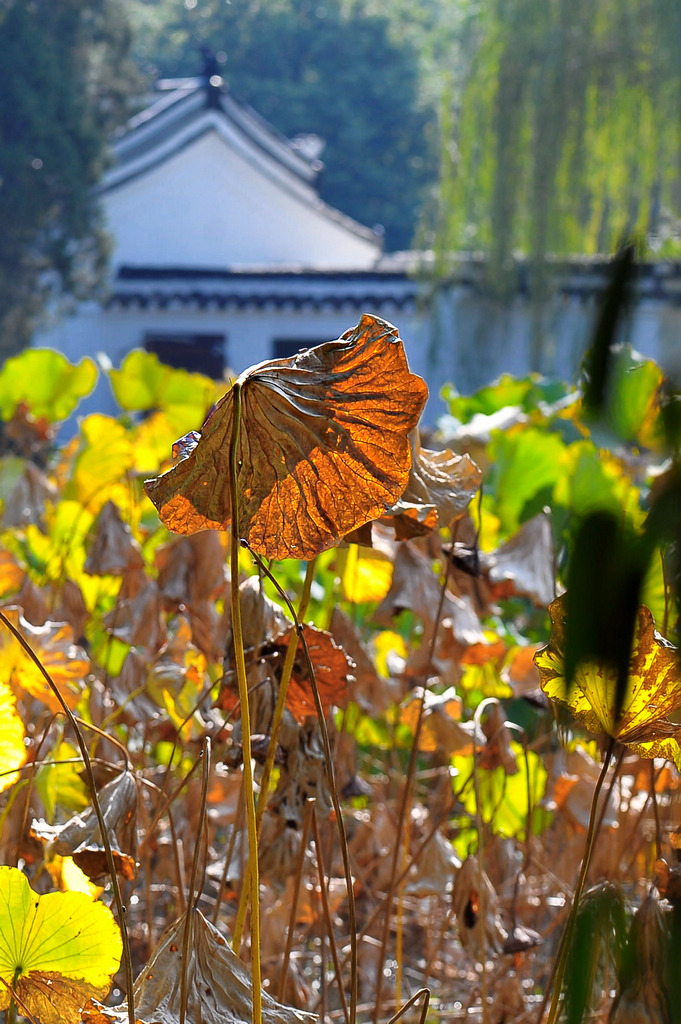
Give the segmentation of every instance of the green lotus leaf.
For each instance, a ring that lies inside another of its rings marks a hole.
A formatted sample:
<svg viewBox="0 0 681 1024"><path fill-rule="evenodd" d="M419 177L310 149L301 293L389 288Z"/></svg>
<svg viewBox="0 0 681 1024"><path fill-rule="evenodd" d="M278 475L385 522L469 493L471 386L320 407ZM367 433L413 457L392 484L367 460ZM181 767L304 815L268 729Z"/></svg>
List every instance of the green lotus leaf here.
<svg viewBox="0 0 681 1024"><path fill-rule="evenodd" d="M11 419L19 405L25 404L35 418L43 418L51 423L62 421L72 414L81 399L93 390L97 377L97 367L91 359L85 358L79 363L74 365L61 353L48 349L29 349L7 360L0 371L0 417L6 421Z"/></svg>

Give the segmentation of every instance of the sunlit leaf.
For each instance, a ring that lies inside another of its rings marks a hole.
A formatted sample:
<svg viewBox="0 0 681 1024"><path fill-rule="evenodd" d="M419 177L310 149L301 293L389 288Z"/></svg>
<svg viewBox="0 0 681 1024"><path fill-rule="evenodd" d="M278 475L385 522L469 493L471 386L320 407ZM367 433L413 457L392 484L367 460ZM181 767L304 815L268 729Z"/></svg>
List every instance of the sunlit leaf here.
<svg viewBox="0 0 681 1024"><path fill-rule="evenodd" d="M671 759L681 768L680 727L668 718L681 707L681 676L679 668L678 651L656 633L651 612L645 607L639 607L629 668L629 675L619 718L615 714L617 671L613 666L587 661L577 665L572 688L566 685L564 662L565 627L565 595L549 605L552 627L550 643L534 655L542 687L547 696L566 707L590 732L604 732L633 749L645 758L661 757Z"/></svg>
<svg viewBox="0 0 681 1024"><path fill-rule="evenodd" d="M72 857L55 855L51 862L46 862L46 867L52 877L54 885L64 892L79 892L83 893L93 900L98 899L104 890L102 886L94 885L74 861Z"/></svg>
<svg viewBox="0 0 681 1024"><path fill-rule="evenodd" d="M344 707L348 699L348 678L354 668L354 664L330 634L306 623L303 628L317 687L324 712L328 715L333 707ZM306 660L299 643L287 696L286 705L296 720L302 723L307 717L316 715L316 707ZM282 662L289 645L295 634L291 629L286 635L275 638L271 646L280 653Z"/></svg>
<svg viewBox="0 0 681 1024"><path fill-rule="evenodd" d="M216 382L199 373L193 373L162 363L156 355L141 349L134 349L126 355L119 370L113 369L108 372L113 392L120 406L125 410L146 412L161 409L175 432L173 436L200 427L214 402L224 393L227 385ZM160 460L153 467L159 466Z"/></svg>
<svg viewBox="0 0 681 1024"><path fill-rule="evenodd" d="M423 699L422 725L419 740L419 750L432 751L440 750L448 756L456 752L472 750L474 741L474 729L471 723L462 723L462 700L451 687L439 695L417 686L405 699L399 707L399 721L414 734Z"/></svg>
<svg viewBox="0 0 681 1024"><path fill-rule="evenodd" d="M404 638L398 633L392 630L382 630L373 639L373 646L375 654L375 663L378 673L385 678L397 674L403 670L408 651Z"/></svg>
<svg viewBox="0 0 681 1024"><path fill-rule="evenodd" d="M560 437L540 429L530 428L522 431L497 434L490 448L490 453L495 461L492 481L497 500L496 508L502 527L507 533L514 532L528 516L524 511L534 501L540 502L539 507L532 507L531 515L540 512L546 502L547 492L551 491L562 473L560 461L566 446Z"/></svg>
<svg viewBox="0 0 681 1024"><path fill-rule="evenodd" d="M24 637L50 676L68 705L73 709L80 699L82 683L89 670L89 660L84 651L73 643L73 631L67 623L46 622L44 626L34 626L25 620L17 608L6 608L3 612ZM24 690L55 712L63 710L41 671L7 627L0 623L0 672L3 678L10 680L16 691Z"/></svg>
<svg viewBox="0 0 681 1024"><path fill-rule="evenodd" d="M271 558L310 558L338 542L352 530L384 513L400 496L407 483L410 465L408 433L416 423L428 393L424 381L409 371L402 344L393 326L365 314L357 328L337 340L303 352L290 359L260 364L241 375L241 429L237 455L240 532L259 553ZM187 439L178 463L165 474L144 484L164 523L175 532L191 533L208 528L226 529L232 517L229 493L229 458L234 410L234 388L218 403L198 439Z"/></svg>
<svg viewBox="0 0 681 1024"><path fill-rule="evenodd" d="M16 703L14 695L10 687L4 680L0 680L0 793L9 788L20 778L18 772L11 770L20 768L26 761L27 753L24 741L24 728L23 723L16 709Z"/></svg>
<svg viewBox="0 0 681 1024"><path fill-rule="evenodd" d="M341 579L344 598L352 603L373 602L381 601L389 591L392 575L392 563L388 557L381 552L353 544L348 547Z"/></svg>
<svg viewBox="0 0 681 1024"><path fill-rule="evenodd" d="M89 998L105 996L110 987L112 977L119 967L122 949L120 933L112 914L102 903L94 902L84 894L75 892L38 894L31 889L26 875L13 867L0 867L0 978L14 987L26 1008L44 1024L73 1024L80 1020L80 1010ZM7 1009L11 995L6 986L0 986L0 1009Z"/></svg>
<svg viewBox="0 0 681 1024"><path fill-rule="evenodd" d="M15 593L21 586L26 576L26 573L17 562L13 555L4 549L0 549L0 597L4 598L9 594Z"/></svg>
<svg viewBox="0 0 681 1024"><path fill-rule="evenodd" d="M53 818L57 806L68 811L81 811L88 807L90 800L88 789L79 773L82 769L82 761L78 748L66 742L61 742L55 747L50 760L40 768L36 777L36 787L48 817Z"/></svg>
<svg viewBox="0 0 681 1024"><path fill-rule="evenodd" d="M0 371L0 418L9 421L19 404L24 403L35 417L43 417L50 422L57 422L65 419L73 412L81 398L89 394L94 387L97 376L97 369L92 359L84 358L78 365L73 365L61 353L51 349L28 349L18 355L6 360Z"/></svg>
<svg viewBox="0 0 681 1024"><path fill-rule="evenodd" d="M527 767L522 744L511 740L510 747L518 770L510 775L501 764L488 770L482 765L478 765L478 788L482 818L494 832L500 835L526 837L528 822L528 791L531 799L531 809L536 809L544 796L548 775L542 759L530 749L527 753ZM452 757L452 766L459 772L459 779L472 778L473 766L472 754L457 754ZM476 799L474 786L470 784L460 796L461 803L473 818L476 814Z"/></svg>
<svg viewBox="0 0 681 1024"><path fill-rule="evenodd" d="M93 413L81 423L82 448L75 461L72 478L76 496L82 504L101 506L110 497L106 492L107 487L119 481L129 469L133 467L135 459L132 442L123 425L111 417Z"/></svg>

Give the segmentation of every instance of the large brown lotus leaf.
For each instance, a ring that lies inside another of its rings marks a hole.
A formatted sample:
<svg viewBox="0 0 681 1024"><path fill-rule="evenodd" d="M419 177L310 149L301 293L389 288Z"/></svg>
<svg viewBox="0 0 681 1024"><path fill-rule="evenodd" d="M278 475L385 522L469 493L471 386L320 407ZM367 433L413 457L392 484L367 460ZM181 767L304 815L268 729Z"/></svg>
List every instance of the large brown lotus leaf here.
<svg viewBox="0 0 681 1024"><path fill-rule="evenodd" d="M108 874L108 866L97 819L93 809L89 808L82 813L75 815L62 825L51 825L42 820L34 820L31 825L31 834L45 843L45 855L48 860L55 856L71 856L80 869L93 881L98 882ZM136 873L137 834L136 830L137 786L133 774L126 770L104 786L98 794L100 806L104 817L117 873L126 879L134 880Z"/></svg>
<svg viewBox="0 0 681 1024"><path fill-rule="evenodd" d="M407 483L411 461L408 434L417 422L428 393L424 381L409 371L403 346L394 326L365 313L357 327L336 340L287 358L259 364L238 377L242 405L238 452L239 532L261 556L273 558L310 558L336 544L351 531L384 513L401 495ZM225 529L233 518L229 493L230 455L234 409L234 388L218 403L198 439L184 442L179 462L166 473L145 483L145 488L168 529L187 534L210 528Z"/></svg>
<svg viewBox="0 0 681 1024"><path fill-rule="evenodd" d="M33 626L24 618L19 607L4 608L3 612L24 637L59 690L66 703L73 709L80 699L82 681L89 671L90 661L84 651L73 643L73 631L67 623L49 621L40 626ZM45 680L43 674L5 625L0 623L0 676L10 681L18 696L24 691L39 700L54 712L61 712L62 707Z"/></svg>
<svg viewBox="0 0 681 1024"><path fill-rule="evenodd" d="M187 966L187 984L188 998L186 1024L249 1024L252 1020L252 982L244 964L231 949L226 939L198 910L190 918L189 962ZM167 931L134 985L136 1019L142 1024L179 1024L183 937L185 915ZM316 1017L275 1001L267 992L262 991L263 1024L314 1024ZM83 1015L83 1024L128 1024L127 1004L111 1008L92 1003Z"/></svg>
<svg viewBox="0 0 681 1024"><path fill-rule="evenodd" d="M449 526L463 513L478 490L481 482L481 471L468 455L456 455L449 449L433 451L421 447L418 429L414 429L410 436L412 455L412 464L406 489L388 514L393 520L397 539L401 540L426 533L436 528Z"/></svg>
<svg viewBox="0 0 681 1024"><path fill-rule="evenodd" d="M512 582L514 593L526 596L541 607L546 607L555 597L555 577L553 543L551 524L547 515L540 514L524 524L514 536L491 555L484 556L484 562L490 584L502 584L508 581Z"/></svg>
<svg viewBox="0 0 681 1024"><path fill-rule="evenodd" d="M140 569L144 563L139 545L133 537L129 526L122 520L117 506L111 501L107 501L101 509L89 538L89 553L84 567L86 573L94 575L122 575L132 569Z"/></svg>

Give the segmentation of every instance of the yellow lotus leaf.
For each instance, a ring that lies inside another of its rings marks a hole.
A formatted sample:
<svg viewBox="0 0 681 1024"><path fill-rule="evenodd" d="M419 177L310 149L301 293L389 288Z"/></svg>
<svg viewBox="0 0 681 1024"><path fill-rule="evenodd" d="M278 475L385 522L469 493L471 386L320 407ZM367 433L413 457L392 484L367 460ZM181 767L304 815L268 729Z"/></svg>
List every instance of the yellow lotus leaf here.
<svg viewBox="0 0 681 1024"><path fill-rule="evenodd" d="M112 496L106 489L115 484L135 465L134 446L123 425L111 417L98 414L94 414L87 417L81 425L81 436L85 444L75 462L73 473L73 483L77 499L84 505L99 507Z"/></svg>
<svg viewBox="0 0 681 1024"><path fill-rule="evenodd" d="M42 626L32 626L22 615L17 607L3 609L4 613L24 637L52 679L69 707L75 708L81 696L80 684L89 671L90 665L88 657L82 649L73 643L73 630L69 624L48 621ZM55 712L63 710L40 670L14 636L4 624L0 624L0 678L10 680L15 690L24 690Z"/></svg>
<svg viewBox="0 0 681 1024"><path fill-rule="evenodd" d="M639 607L626 691L619 719L615 720L617 672L612 666L586 661L578 666L572 687L568 690L564 673L565 620L565 594L549 605L552 627L550 642L535 655L541 686L548 697L565 707L591 732L604 732L646 758L660 757L674 760L681 769L680 726L669 720L669 716L681 707L681 677L677 650L655 632L653 616L645 606Z"/></svg>
<svg viewBox="0 0 681 1024"><path fill-rule="evenodd" d="M46 861L45 866L53 880L53 884L63 892L72 891L84 893L91 899L96 900L104 892L104 888L93 884L88 877L78 866L70 856L63 857L56 854L51 861Z"/></svg>
<svg viewBox="0 0 681 1024"><path fill-rule="evenodd" d="M9 788L16 782L19 776L18 771L10 769L18 769L26 762L27 752L24 743L24 727L15 705L15 698L9 685L0 679L0 793Z"/></svg>
<svg viewBox="0 0 681 1024"><path fill-rule="evenodd" d="M365 313L357 327L337 341L326 343L287 359L262 363L244 372L212 412L200 434L187 435L177 446L178 461L169 471L145 483L145 488L168 529L187 534L210 528L226 529L232 517L229 489L231 439L237 386L241 395L241 417L238 450L239 531L259 554L276 559L291 557L307 559L336 544L351 531L383 514L401 495L408 481L411 459L408 432L415 426L428 394L424 381L409 371L403 345L394 326Z"/></svg>
<svg viewBox="0 0 681 1024"><path fill-rule="evenodd" d="M363 548L353 544L348 547L344 568L341 579L344 598L353 603L382 601L389 591L392 578L392 561L384 554L378 550Z"/></svg>
<svg viewBox="0 0 681 1024"><path fill-rule="evenodd" d="M122 946L120 932L111 912L106 906L79 892L51 893L41 896L31 889L27 878L20 870L9 867L0 867L0 979L14 988L27 1010L43 1024L74 1024L81 1019L80 1010L91 997L103 998L109 991L112 977L120 965ZM0 989L0 1010L8 1008L12 996L4 984Z"/></svg>

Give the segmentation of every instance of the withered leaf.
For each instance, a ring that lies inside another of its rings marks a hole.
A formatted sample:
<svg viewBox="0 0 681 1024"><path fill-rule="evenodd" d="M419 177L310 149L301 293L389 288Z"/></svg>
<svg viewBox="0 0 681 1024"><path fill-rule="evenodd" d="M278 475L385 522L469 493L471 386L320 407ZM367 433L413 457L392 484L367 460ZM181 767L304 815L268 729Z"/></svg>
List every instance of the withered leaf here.
<svg viewBox="0 0 681 1024"><path fill-rule="evenodd" d="M84 567L86 573L94 575L122 575L132 569L140 569L143 565L143 559L139 545L132 535L130 528L122 519L116 505L109 499L100 511L94 528L89 536L89 553Z"/></svg>
<svg viewBox="0 0 681 1024"><path fill-rule="evenodd" d="M224 937L199 911L194 911L190 919L189 963L186 968L188 999L186 1021L207 1024L249 1024L252 1019L252 982L243 963L233 952ZM185 919L184 915L168 930L135 983L135 1009L139 1024L179 1024L183 934ZM314 1024L314 1016L277 1002L264 990L262 994L264 1024ZM127 1024L128 1016L126 1003L112 1009L92 1002L83 1013L83 1024Z"/></svg>
<svg viewBox="0 0 681 1024"><path fill-rule="evenodd" d="M25 638L59 689L63 698L71 708L75 707L80 697L80 685L90 669L89 659L83 650L73 643L73 631L67 623L49 621L40 626L32 626L16 607L8 607L2 611ZM3 624L0 628L0 670L2 677L9 680L19 696L25 691L56 712L61 711L61 706L40 671L8 629Z"/></svg>
<svg viewBox="0 0 681 1024"><path fill-rule="evenodd" d="M344 707L348 699L348 679L355 667L353 662L330 634L309 624L304 624L303 631L311 661L320 698L325 714L329 714L333 706ZM307 717L317 715L306 660L299 644L287 695L286 706L298 722L303 722ZM285 635L275 639L273 646L284 656L295 633L292 629Z"/></svg>
<svg viewBox="0 0 681 1024"><path fill-rule="evenodd" d="M91 880L98 881L108 874L108 866L96 816L91 807L84 812L75 815L62 825L56 826L41 820L33 820L31 827L31 834L46 844L46 856L49 860L53 855L72 856L75 863ZM126 770L102 788L98 795L99 801L106 825L117 873L129 880L134 880L136 873L135 857L137 846L136 822L137 800L137 787L132 773Z"/></svg>
<svg viewBox="0 0 681 1024"><path fill-rule="evenodd" d="M396 328L366 313L355 328L338 339L285 359L262 363L244 372L237 380L241 390L241 420L238 453L239 532L260 555L272 558L309 558L336 544L351 531L384 513L400 497L407 483L411 461L408 434L417 421L428 394L424 380L410 372ZM176 465L144 486L167 528L187 534L210 528L226 529L232 517L229 489L229 457L233 427L234 389L219 402L204 427L199 440L185 444Z"/></svg>
<svg viewBox="0 0 681 1024"><path fill-rule="evenodd" d="M546 607L555 597L555 581L553 543L550 519L545 514L540 514L524 524L513 537L493 553L482 556L490 583L498 585L511 580L515 594L528 596L539 606Z"/></svg>
<svg viewBox="0 0 681 1024"><path fill-rule="evenodd" d="M461 516L480 487L481 471L468 455L456 455L449 449L434 451L422 448L418 428L411 431L412 464L406 489L388 514L393 520L397 539L402 540L428 532L439 527L448 526Z"/></svg>

